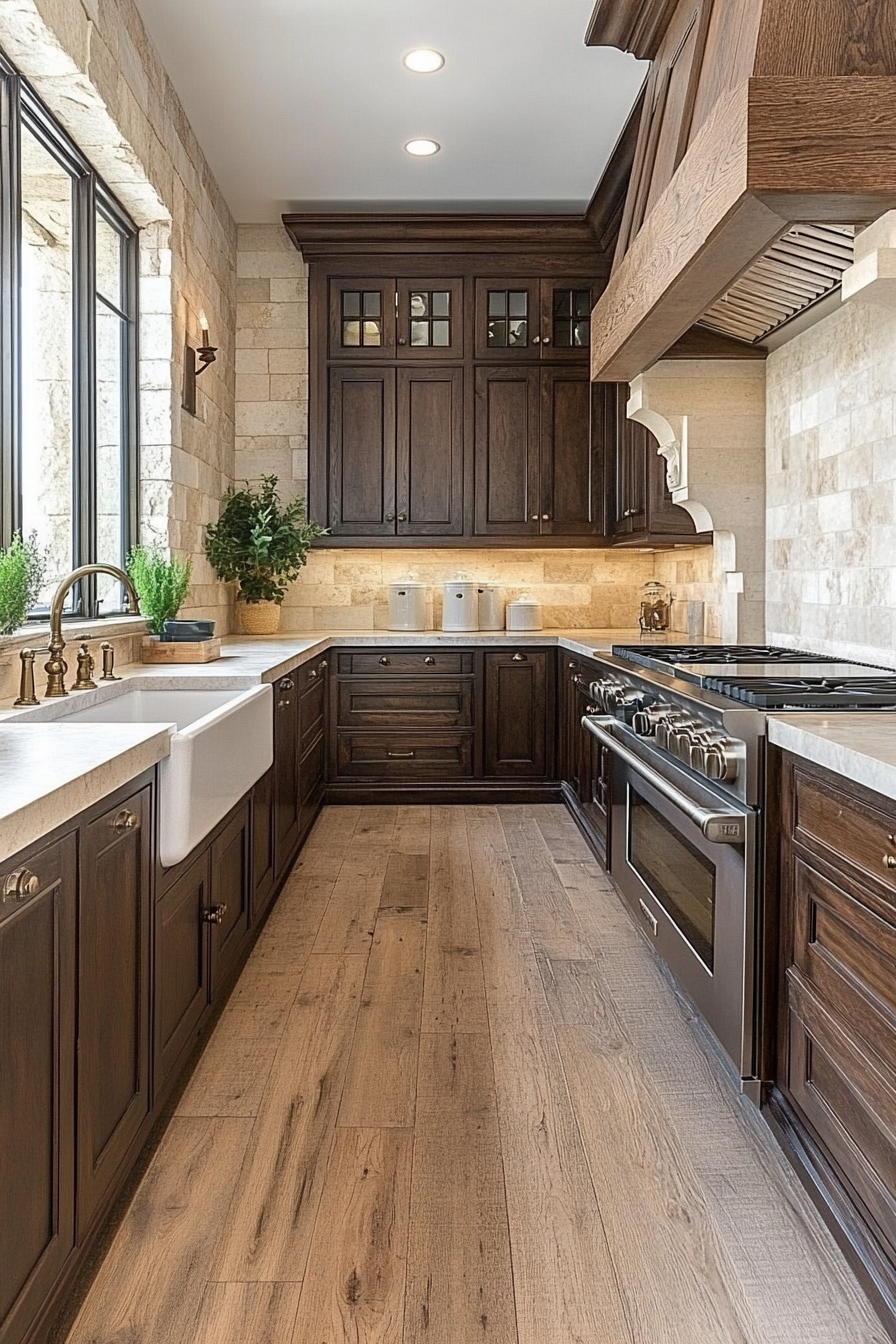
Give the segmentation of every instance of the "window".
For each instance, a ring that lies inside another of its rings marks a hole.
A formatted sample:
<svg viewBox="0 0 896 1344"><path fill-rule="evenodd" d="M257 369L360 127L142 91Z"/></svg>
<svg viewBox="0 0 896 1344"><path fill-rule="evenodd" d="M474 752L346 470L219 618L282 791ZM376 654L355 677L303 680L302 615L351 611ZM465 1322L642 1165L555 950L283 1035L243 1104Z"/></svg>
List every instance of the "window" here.
<svg viewBox="0 0 896 1344"><path fill-rule="evenodd" d="M36 615L44 615L58 581L76 567L97 560L121 566L136 536L137 435L137 228L42 103L4 58L0 57L0 285L3 291L0 330L0 544L7 545L14 531L35 532L48 555L47 580ZM69 612L92 618L124 610L121 586L103 575L82 581L69 597Z"/></svg>

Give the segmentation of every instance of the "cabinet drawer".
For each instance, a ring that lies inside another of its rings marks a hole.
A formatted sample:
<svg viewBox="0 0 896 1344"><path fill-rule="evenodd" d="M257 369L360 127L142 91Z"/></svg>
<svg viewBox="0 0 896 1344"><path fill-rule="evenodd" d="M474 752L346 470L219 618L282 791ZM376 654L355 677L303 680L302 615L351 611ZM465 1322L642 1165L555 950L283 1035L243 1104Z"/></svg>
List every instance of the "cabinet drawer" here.
<svg viewBox="0 0 896 1344"><path fill-rule="evenodd" d="M297 669L295 675L298 681L299 691L302 696L319 687L326 681L326 674L328 667L328 658L315 658Z"/></svg>
<svg viewBox="0 0 896 1344"><path fill-rule="evenodd" d="M472 733L441 733L363 734L339 734L337 742L337 771L340 778L374 778L382 780L409 779L446 780L472 776Z"/></svg>
<svg viewBox="0 0 896 1344"><path fill-rule="evenodd" d="M870 877L889 895L889 903L896 911L896 808L891 812L844 792L846 781L826 782L797 766L793 772L794 810L793 834L795 839L842 867L844 861Z"/></svg>
<svg viewBox="0 0 896 1344"><path fill-rule="evenodd" d="M338 667L340 675L402 675L417 674L430 676L447 675L470 675L473 669L471 652L431 650L394 652L344 653L339 655Z"/></svg>
<svg viewBox="0 0 896 1344"><path fill-rule="evenodd" d="M435 681L429 683L396 680L386 683L371 681L346 681L339 684L337 700L339 726L348 727L362 726L386 728L472 726L472 681Z"/></svg>

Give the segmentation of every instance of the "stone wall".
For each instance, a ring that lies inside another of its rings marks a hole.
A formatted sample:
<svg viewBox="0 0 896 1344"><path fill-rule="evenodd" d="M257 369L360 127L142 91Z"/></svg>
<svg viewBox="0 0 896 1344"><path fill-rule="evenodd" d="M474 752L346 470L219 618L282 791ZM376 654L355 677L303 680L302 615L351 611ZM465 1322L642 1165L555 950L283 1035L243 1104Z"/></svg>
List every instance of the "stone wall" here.
<svg viewBox="0 0 896 1344"><path fill-rule="evenodd" d="M140 227L141 532L144 539L156 539L194 561L194 582L184 615L213 617L226 625L230 618L229 592L216 580L201 551L205 523L217 517L219 499L234 475L234 336L236 325L236 228L170 81L148 38L134 0L0 0L0 46L28 79ZM199 381L197 418L181 410L184 343L198 344L200 309L207 313L218 359Z"/></svg>
<svg viewBox="0 0 896 1344"><path fill-rule="evenodd" d="M771 355L767 363L767 494L768 498L767 613L769 640L790 646L896 667L896 310L855 299Z"/></svg>
<svg viewBox="0 0 896 1344"><path fill-rule="evenodd" d="M691 546L657 553L655 557L655 577L664 584L675 599L672 609L671 629L688 634L688 603L703 603L703 618L695 637L722 638L723 596L725 589L725 573L720 571L717 555L717 548L709 546Z"/></svg>

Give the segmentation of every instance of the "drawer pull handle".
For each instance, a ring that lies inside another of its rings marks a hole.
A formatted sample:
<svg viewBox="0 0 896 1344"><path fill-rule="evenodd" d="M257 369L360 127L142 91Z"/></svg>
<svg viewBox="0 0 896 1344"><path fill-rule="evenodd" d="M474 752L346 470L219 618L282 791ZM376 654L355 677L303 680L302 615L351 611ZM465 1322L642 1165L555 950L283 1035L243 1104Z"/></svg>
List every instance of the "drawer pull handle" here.
<svg viewBox="0 0 896 1344"><path fill-rule="evenodd" d="M311 669L308 674L310 680L316 679L319 674L317 669Z"/></svg>
<svg viewBox="0 0 896 1344"><path fill-rule="evenodd" d="M280 681L280 691L289 691L294 689L294 683L292 679L287 676Z"/></svg>
<svg viewBox="0 0 896 1344"><path fill-rule="evenodd" d="M131 811L125 809L118 813L113 823L113 829L121 831L138 829L140 825L139 817Z"/></svg>
<svg viewBox="0 0 896 1344"><path fill-rule="evenodd" d="M424 659L424 664L428 666L434 666L436 659L432 656L426 656Z"/></svg>
<svg viewBox="0 0 896 1344"><path fill-rule="evenodd" d="M387 758L400 759L412 759L416 756L414 751L403 752L387 751Z"/></svg>
<svg viewBox="0 0 896 1344"><path fill-rule="evenodd" d="M320 662L318 669L321 673L325 671L328 667L328 660L325 659Z"/></svg>
<svg viewBox="0 0 896 1344"><path fill-rule="evenodd" d="M384 656L379 659L380 666L389 666L391 660L387 657Z"/></svg>
<svg viewBox="0 0 896 1344"><path fill-rule="evenodd" d="M204 922L220 925L223 923L223 919L227 909L227 904L222 904L206 909L203 913L203 918Z"/></svg>
<svg viewBox="0 0 896 1344"><path fill-rule="evenodd" d="M512 657L512 661L527 661L527 655L520 652L516 652Z"/></svg>
<svg viewBox="0 0 896 1344"><path fill-rule="evenodd" d="M40 888L40 881L34 873L25 868L20 868L9 874L4 880L2 890L2 899L4 903L11 898L21 902L37 894Z"/></svg>
<svg viewBox="0 0 896 1344"><path fill-rule="evenodd" d="M890 843L896 845L896 834L892 833L888 833L887 838Z"/></svg>
<svg viewBox="0 0 896 1344"><path fill-rule="evenodd" d="M288 698L285 699L280 699L278 702L278 708L281 709L291 706L291 700Z"/></svg>
<svg viewBox="0 0 896 1344"><path fill-rule="evenodd" d="M887 854L883 856L883 863L886 869L896 869L896 856Z"/></svg>

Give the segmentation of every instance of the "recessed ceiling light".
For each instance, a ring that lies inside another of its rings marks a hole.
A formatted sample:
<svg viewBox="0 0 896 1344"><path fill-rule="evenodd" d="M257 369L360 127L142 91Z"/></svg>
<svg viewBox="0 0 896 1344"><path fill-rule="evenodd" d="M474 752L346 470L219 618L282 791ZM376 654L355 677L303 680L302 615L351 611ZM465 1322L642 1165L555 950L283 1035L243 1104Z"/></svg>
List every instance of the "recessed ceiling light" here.
<svg viewBox="0 0 896 1344"><path fill-rule="evenodd" d="M444 56L439 52L433 49L416 49L403 56L403 62L407 69L416 73L432 73L442 68L445 62Z"/></svg>
<svg viewBox="0 0 896 1344"><path fill-rule="evenodd" d="M436 154L440 149L440 144L430 139L421 138L411 140L405 144L405 148L408 153L415 156L430 156Z"/></svg>

